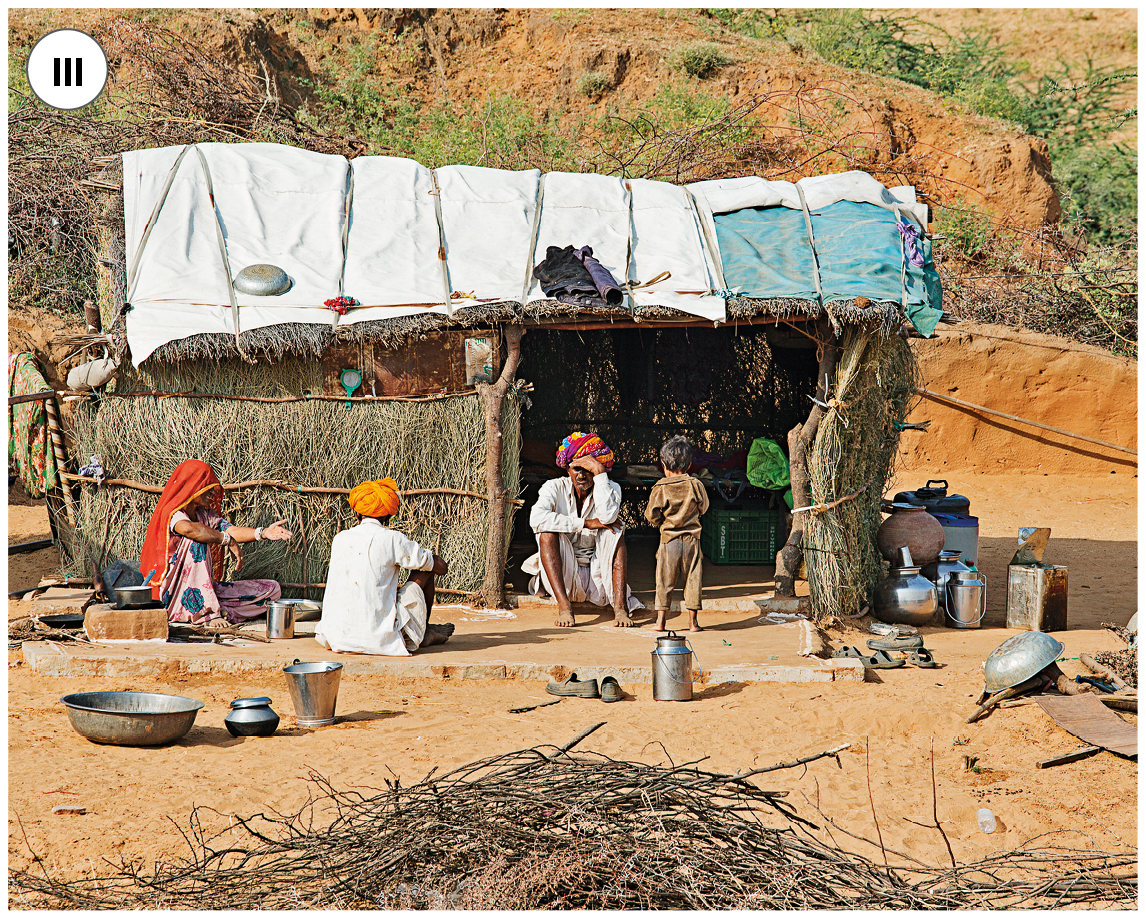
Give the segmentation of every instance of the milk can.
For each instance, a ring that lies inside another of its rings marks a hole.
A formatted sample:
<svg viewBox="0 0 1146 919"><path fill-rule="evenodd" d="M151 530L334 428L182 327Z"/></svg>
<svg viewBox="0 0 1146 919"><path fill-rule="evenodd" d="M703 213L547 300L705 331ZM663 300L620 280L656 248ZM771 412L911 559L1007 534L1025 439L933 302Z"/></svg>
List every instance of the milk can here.
<svg viewBox="0 0 1146 919"><path fill-rule="evenodd" d="M971 570L957 570L951 572L944 586L946 622L948 626L961 629L978 628L985 614L985 578L980 572Z"/></svg>
<svg viewBox="0 0 1146 919"><path fill-rule="evenodd" d="M693 652L686 639L670 630L665 635L657 637L657 647L652 653L653 696L656 701L688 701L692 699L692 672Z"/></svg>

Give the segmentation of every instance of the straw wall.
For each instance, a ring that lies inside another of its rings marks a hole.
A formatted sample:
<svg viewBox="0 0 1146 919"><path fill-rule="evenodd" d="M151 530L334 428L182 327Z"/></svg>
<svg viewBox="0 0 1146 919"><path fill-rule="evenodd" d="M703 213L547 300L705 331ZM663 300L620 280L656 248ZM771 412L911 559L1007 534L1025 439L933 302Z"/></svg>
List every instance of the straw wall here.
<svg viewBox="0 0 1146 919"><path fill-rule="evenodd" d="M253 480L282 481L298 485L350 488L364 479L391 475L403 490L443 488L486 494L484 408L476 393L425 402L354 403L348 411L342 402L265 403L174 397L107 398L79 406L73 424L77 465L98 454L108 477L162 486L178 463L191 457L207 461L225 484ZM258 486L225 492L224 517L239 525L261 526L283 518L296 535L289 543L269 542L246 545L242 576L271 578L288 583L325 582L331 539L354 521L345 495L301 494L272 487ZM392 525L450 561L450 573L438 581L442 587L467 592L480 590L484 574L488 525L487 503L484 498L439 494L406 497ZM279 362L161 365L144 372L123 368L117 391L209 392L269 396L322 393L321 365L312 359L294 358ZM90 572L91 563L137 559L156 496L125 487L83 485L70 568L77 573ZM519 392L510 390L503 413L503 474L509 496L519 493ZM284 595L301 595L301 590L284 588Z"/></svg>

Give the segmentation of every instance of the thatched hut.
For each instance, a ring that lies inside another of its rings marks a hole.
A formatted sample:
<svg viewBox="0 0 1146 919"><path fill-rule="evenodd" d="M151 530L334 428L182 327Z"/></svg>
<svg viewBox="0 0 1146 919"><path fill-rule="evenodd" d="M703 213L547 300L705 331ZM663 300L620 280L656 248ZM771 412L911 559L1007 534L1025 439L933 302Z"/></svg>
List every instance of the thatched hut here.
<svg viewBox="0 0 1146 919"><path fill-rule="evenodd" d="M75 402L70 431L74 458L100 457L105 479L66 475L75 496L76 527L59 518L77 572L111 558L136 558L154 499L174 465L192 455L211 463L226 486L226 514L253 526L284 517L299 536L292 542L252 546L243 572L281 580L287 594L320 595L332 535L352 521L343 494L362 478L391 473L407 495L395 525L452 560L443 589L501 606L514 513L530 501L522 476L522 440L554 445L572 429L597 429L626 466L654 463L664 437L683 432L710 454L728 454L762 436L789 442L796 512L788 546L778 557L778 587L789 592L804 549L815 611L820 618L856 610L879 573L874 543L880 499L915 384L904 324L929 335L939 317L939 289L926 237L927 211L910 188L889 189L861 172L780 183L749 177L676 186L647 180L457 166L431 170L407 159L365 156L351 160L270 144L204 145L136 151L105 163L95 183L109 189L101 219L101 341L113 345L120 365L114 383ZM530 271L551 245L587 245L626 289L619 305L558 302L543 294ZM281 267L290 289L271 295L246 293L236 277L257 263Z"/></svg>

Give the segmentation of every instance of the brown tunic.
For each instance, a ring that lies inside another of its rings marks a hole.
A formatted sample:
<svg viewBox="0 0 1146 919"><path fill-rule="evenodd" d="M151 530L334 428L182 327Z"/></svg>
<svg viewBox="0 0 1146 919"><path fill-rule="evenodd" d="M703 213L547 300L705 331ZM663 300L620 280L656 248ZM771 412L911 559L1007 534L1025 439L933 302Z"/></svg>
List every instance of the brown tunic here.
<svg viewBox="0 0 1146 919"><path fill-rule="evenodd" d="M702 483L694 477L687 475L663 477L654 484L645 511L645 517L649 523L660 528L662 544L684 535L699 537L702 529L700 517L709 507L708 495Z"/></svg>

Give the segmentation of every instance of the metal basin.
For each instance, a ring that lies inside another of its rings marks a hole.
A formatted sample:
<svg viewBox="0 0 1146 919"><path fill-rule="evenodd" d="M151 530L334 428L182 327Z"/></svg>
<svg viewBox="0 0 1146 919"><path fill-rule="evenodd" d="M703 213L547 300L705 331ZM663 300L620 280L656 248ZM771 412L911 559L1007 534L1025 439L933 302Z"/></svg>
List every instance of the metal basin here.
<svg viewBox="0 0 1146 919"><path fill-rule="evenodd" d="M272 296L284 293L291 288L292 282L285 272L279 267L268 264L255 264L242 269L234 279L233 286L239 292L257 296Z"/></svg>
<svg viewBox="0 0 1146 919"><path fill-rule="evenodd" d="M153 599L151 587L146 585L141 586L114 588L117 609L134 609L147 608L153 605L158 608L159 603Z"/></svg>
<svg viewBox="0 0 1146 919"><path fill-rule="evenodd" d="M1064 645L1047 633L1036 631L1028 631L1009 638L991 653L984 664L985 688L989 693L995 693L1019 684L1032 677L1057 660L1064 650Z"/></svg>
<svg viewBox="0 0 1146 919"><path fill-rule="evenodd" d="M133 746L154 746L171 743L183 737L193 725L198 711L204 707L203 702L182 696L154 693L124 691L79 693L63 696L60 701L66 706L71 724L80 734L97 743Z"/></svg>

